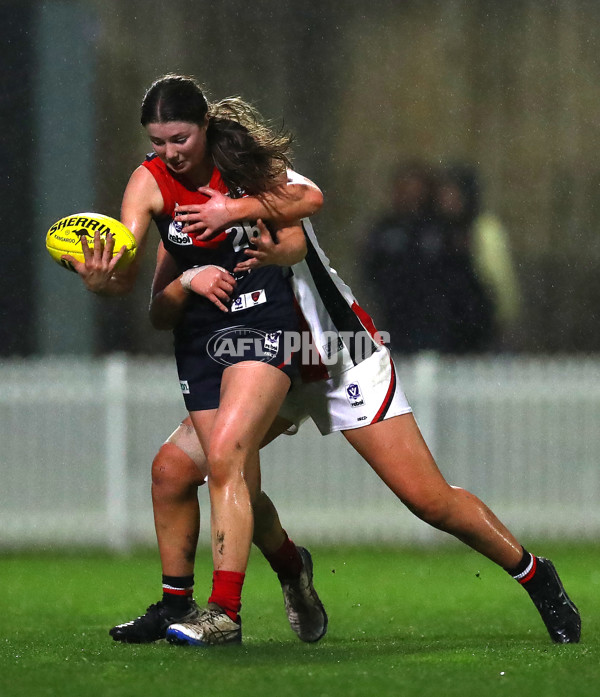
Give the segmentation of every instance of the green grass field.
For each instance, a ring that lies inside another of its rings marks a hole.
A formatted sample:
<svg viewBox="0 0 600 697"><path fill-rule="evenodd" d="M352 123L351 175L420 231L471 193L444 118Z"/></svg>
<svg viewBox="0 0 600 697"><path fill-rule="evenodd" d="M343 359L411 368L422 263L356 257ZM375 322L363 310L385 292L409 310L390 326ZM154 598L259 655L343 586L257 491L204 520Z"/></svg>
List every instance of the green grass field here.
<svg viewBox="0 0 600 697"><path fill-rule="evenodd" d="M435 550L368 548L313 549L316 584L330 617L328 636L314 646L299 642L288 627L277 579L256 551L252 557L243 597L244 641L243 646L202 649L175 647L162 642L147 646L117 645L106 632L113 624L133 618L160 597L160 571L156 553L143 552L127 557L85 553L7 554L0 556L2 605L0 651L0 696L7 697L58 695L62 697L247 696L365 697L383 695L456 696L484 695L595 696L599 691L600 546L529 545L532 550L552 557L583 617L582 644L559 646L552 643L526 593L500 569L473 552L452 544ZM197 569L196 597L202 602L208 594L210 574L207 554L202 551Z"/></svg>

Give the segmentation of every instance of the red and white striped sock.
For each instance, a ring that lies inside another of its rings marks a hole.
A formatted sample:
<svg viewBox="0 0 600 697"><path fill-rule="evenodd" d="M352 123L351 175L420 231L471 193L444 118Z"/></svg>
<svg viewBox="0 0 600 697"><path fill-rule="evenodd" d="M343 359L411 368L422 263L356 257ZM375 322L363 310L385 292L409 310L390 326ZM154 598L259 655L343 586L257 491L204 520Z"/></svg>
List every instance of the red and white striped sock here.
<svg viewBox="0 0 600 697"><path fill-rule="evenodd" d="M523 548L523 556L517 567L507 572L524 587L528 582L532 580L535 575L537 567L537 558L533 555L532 555Z"/></svg>
<svg viewBox="0 0 600 697"><path fill-rule="evenodd" d="M162 582L163 596L162 600L164 604L175 607L180 607L188 605L193 595L194 579L194 575L184 576L176 576L162 575Z"/></svg>

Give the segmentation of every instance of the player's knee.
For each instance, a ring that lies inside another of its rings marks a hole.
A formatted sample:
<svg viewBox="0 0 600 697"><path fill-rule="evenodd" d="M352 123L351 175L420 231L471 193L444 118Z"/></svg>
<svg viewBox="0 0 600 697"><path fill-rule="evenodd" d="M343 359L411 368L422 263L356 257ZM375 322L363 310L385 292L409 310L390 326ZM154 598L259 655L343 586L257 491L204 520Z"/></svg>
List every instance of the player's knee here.
<svg viewBox="0 0 600 697"><path fill-rule="evenodd" d="M448 494L430 494L426 493L414 497L414 499L405 503L412 512L425 522L439 529L445 529L450 515L451 505Z"/></svg>
<svg viewBox="0 0 600 697"><path fill-rule="evenodd" d="M228 485L242 476L244 463L246 458L246 454L240 446L233 440L228 442L222 441L212 445L207 457L209 480L211 487L219 487Z"/></svg>
<svg viewBox="0 0 600 697"><path fill-rule="evenodd" d="M201 477L192 460L179 449L168 443L162 446L154 458L152 465L152 491L154 497L167 498L177 498L187 493L190 489L198 486L201 482Z"/></svg>

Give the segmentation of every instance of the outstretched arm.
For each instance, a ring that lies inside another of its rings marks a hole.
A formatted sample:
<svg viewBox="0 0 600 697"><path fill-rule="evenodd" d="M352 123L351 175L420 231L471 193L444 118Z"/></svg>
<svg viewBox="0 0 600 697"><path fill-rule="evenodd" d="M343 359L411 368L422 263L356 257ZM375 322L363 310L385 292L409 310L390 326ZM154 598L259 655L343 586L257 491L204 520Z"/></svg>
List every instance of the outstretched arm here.
<svg viewBox="0 0 600 697"><path fill-rule="evenodd" d="M247 196L237 199L232 199L208 187L202 187L197 190L209 197L209 201L203 204L181 206L177 211L176 220L187 224L186 231L200 233L199 239L207 239L220 230L238 221L264 219L279 227L287 225L292 221L313 215L320 209L323 203L323 196L319 188L312 181L288 169L287 175L278 186L258 196Z"/></svg>

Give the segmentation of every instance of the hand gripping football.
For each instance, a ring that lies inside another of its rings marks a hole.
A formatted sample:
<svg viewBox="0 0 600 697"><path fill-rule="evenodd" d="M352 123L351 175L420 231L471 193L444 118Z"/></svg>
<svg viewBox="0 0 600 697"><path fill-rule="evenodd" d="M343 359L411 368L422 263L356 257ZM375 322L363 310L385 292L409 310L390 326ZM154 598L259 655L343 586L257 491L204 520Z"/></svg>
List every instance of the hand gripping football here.
<svg viewBox="0 0 600 697"><path fill-rule="evenodd" d="M95 233L99 231L102 242L106 243L106 235L110 232L114 238L114 244L113 257L125 246L126 250L123 256L117 264L116 269L125 269L133 260L136 253L136 240L130 231L119 221L108 216L92 212L85 212L71 215L63 218L54 223L48 231L46 237L46 247L52 258L63 267L69 270L74 271L71 263L61 258L65 254L69 254L79 261L84 262L81 240L86 237L90 250L93 250Z"/></svg>

